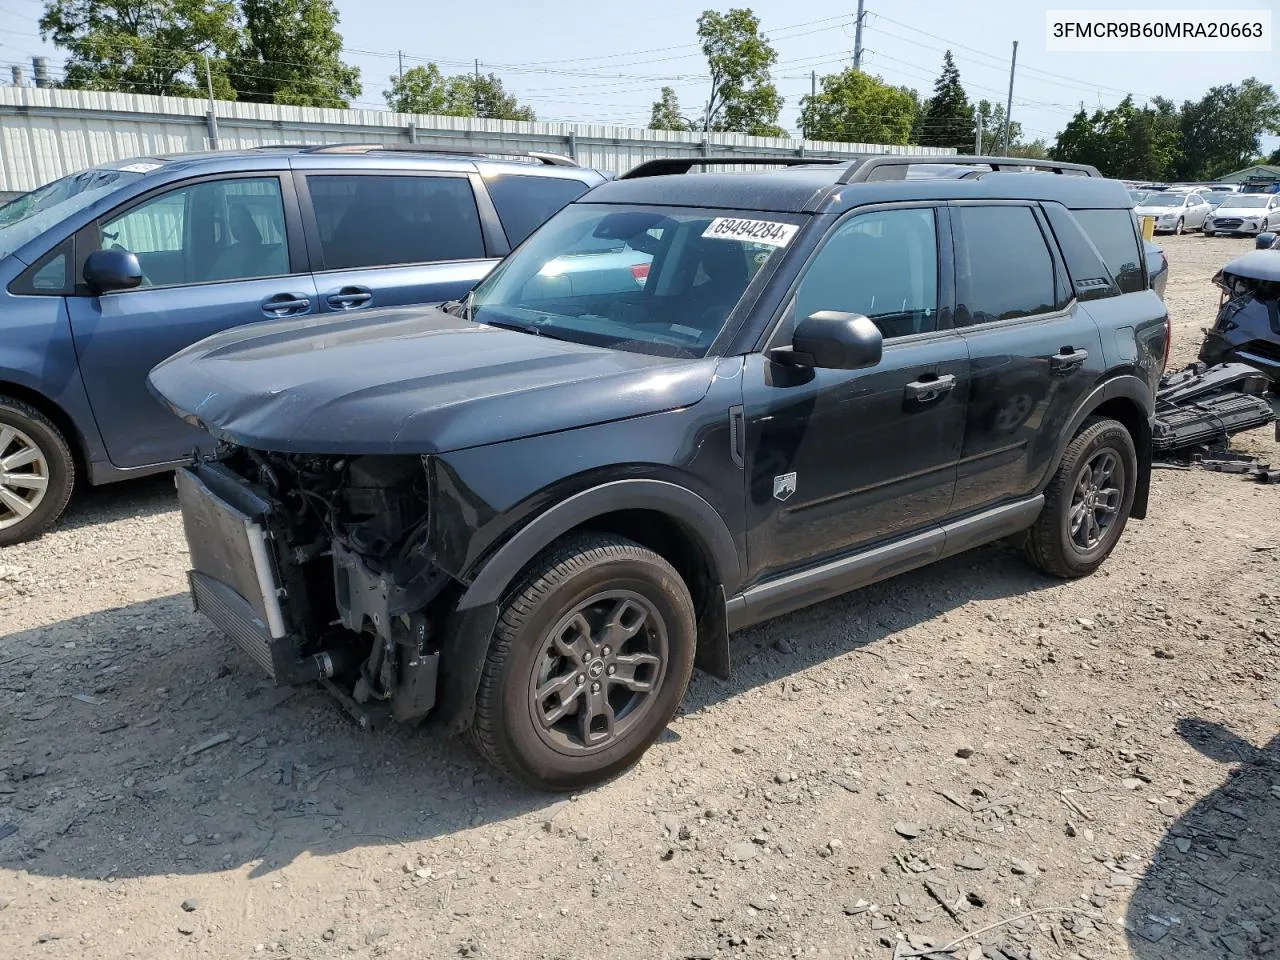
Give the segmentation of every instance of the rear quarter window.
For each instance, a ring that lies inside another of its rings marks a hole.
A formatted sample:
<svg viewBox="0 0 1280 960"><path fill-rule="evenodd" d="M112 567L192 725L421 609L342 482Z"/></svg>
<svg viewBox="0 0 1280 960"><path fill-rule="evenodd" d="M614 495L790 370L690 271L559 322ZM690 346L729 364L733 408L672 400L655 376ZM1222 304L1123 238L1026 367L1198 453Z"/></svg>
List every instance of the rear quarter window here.
<svg viewBox="0 0 1280 960"><path fill-rule="evenodd" d="M1122 293L1140 292L1146 288L1143 266L1143 252L1139 240L1134 216L1131 210L1118 209L1073 210L1074 216L1099 252Z"/></svg>
<svg viewBox="0 0 1280 960"><path fill-rule="evenodd" d="M486 180L486 184L509 242L513 247L519 244L543 223L564 206L583 195L588 189L588 185L573 179L523 175L500 175Z"/></svg>

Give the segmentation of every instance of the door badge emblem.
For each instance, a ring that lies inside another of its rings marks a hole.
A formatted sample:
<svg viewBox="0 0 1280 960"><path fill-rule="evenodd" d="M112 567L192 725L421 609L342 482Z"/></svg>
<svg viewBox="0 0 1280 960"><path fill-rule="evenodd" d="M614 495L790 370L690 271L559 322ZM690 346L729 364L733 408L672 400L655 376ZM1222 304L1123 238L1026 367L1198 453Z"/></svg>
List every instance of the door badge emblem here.
<svg viewBox="0 0 1280 960"><path fill-rule="evenodd" d="M773 483L773 494L774 498L780 501L785 501L791 497L795 492L796 488L797 475L794 471L783 475L775 476Z"/></svg>

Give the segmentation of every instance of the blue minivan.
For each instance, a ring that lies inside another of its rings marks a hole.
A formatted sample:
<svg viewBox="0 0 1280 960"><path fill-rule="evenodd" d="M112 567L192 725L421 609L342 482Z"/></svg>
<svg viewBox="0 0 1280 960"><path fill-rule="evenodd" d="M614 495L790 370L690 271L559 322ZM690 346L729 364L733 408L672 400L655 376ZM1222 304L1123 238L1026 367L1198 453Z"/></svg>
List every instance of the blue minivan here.
<svg viewBox="0 0 1280 960"><path fill-rule="evenodd" d="M170 413L147 391L146 375L161 359L227 327L295 316L444 301L461 297L506 254L552 214L606 178L561 156L531 154L515 159L410 146L344 144L316 147L278 147L134 159L97 167L55 181L0 207L0 547L37 536L57 521L79 477L94 485L170 469L212 443L207 436Z"/></svg>

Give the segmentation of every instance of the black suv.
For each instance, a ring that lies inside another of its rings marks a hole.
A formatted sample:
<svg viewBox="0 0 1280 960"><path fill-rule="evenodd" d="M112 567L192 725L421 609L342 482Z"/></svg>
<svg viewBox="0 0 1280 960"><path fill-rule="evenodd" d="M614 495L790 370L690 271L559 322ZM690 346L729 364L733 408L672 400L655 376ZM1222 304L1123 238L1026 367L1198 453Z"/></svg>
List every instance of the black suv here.
<svg viewBox="0 0 1280 960"><path fill-rule="evenodd" d="M1165 363L1170 333L1166 308L1150 287L1128 192L1090 167L1009 159L872 157L761 173L689 173L691 164L744 163L744 158L651 161L592 191L551 218L459 303L228 330L174 356L151 372L151 384L175 411L221 440L219 456L178 473L195 603L282 684L321 680L363 721L417 721L434 709L504 772L536 787L572 790L633 764L674 715L695 665L721 676L729 669L729 632L999 538L1015 538L1035 566L1059 578L1092 573L1148 503L1153 393Z"/></svg>

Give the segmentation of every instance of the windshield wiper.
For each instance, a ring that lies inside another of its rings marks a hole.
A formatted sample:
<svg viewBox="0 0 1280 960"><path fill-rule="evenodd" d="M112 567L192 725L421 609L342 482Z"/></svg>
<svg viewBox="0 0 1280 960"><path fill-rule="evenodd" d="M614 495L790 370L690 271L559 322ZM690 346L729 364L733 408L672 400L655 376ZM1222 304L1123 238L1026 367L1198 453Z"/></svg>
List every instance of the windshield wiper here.
<svg viewBox="0 0 1280 960"><path fill-rule="evenodd" d="M529 333L539 337L543 335L537 324L518 321L501 319L491 320L485 320L475 321L487 325L503 329L513 330L518 332Z"/></svg>

